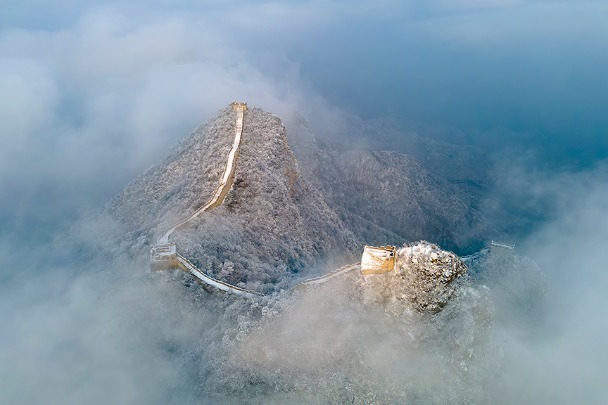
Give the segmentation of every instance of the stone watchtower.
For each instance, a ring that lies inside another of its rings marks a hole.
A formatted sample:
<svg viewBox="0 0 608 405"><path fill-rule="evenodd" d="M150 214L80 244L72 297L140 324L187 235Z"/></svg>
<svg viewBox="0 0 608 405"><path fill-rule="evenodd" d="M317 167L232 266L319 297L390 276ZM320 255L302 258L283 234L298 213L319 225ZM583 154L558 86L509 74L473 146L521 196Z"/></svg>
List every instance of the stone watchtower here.
<svg viewBox="0 0 608 405"><path fill-rule="evenodd" d="M390 272L395 268L396 258L396 248L393 246L383 246L377 247L369 246L365 246L361 261L361 274L363 275L382 274Z"/></svg>
<svg viewBox="0 0 608 405"><path fill-rule="evenodd" d="M247 110L247 103L245 102L237 102L235 101L230 104L231 106L235 111L242 110L244 111Z"/></svg>
<svg viewBox="0 0 608 405"><path fill-rule="evenodd" d="M168 243L166 244L156 245L151 249L150 256L150 263L152 271L166 270L179 268L179 263L177 259L176 244L174 243Z"/></svg>

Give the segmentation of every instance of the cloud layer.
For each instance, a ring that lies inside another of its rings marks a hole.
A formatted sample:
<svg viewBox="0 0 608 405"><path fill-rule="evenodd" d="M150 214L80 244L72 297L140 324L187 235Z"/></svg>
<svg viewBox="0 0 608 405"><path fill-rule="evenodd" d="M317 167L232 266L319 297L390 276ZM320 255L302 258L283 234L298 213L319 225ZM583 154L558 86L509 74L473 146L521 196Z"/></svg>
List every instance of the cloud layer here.
<svg viewBox="0 0 608 405"><path fill-rule="evenodd" d="M394 314L385 312L382 303L362 301L347 281L273 298L260 305L251 305L222 294L211 295L195 285L184 288L178 278L151 279L133 259L93 262L83 269L76 262L59 260L60 253L82 243L78 234L37 251L0 250L0 267L13 269L13 276L0 279L0 313L4 314L0 339L0 390L9 402L30 403L201 403L251 400L263 402L341 402L348 400L431 403L458 402L528 403L565 402L603 403L606 393L603 377L608 370L603 344L608 336L603 310L608 303L602 287L606 284L604 249L608 219L606 168L600 166L595 172L543 180L539 185L551 193L565 187L572 193L556 195L560 216L533 235L523 247L541 265L542 276L531 261L498 256L483 266L480 279L464 286L444 311L434 317L421 317L415 313ZM104 230L89 223L82 229L99 236ZM15 257L28 257L18 262L11 260Z"/></svg>

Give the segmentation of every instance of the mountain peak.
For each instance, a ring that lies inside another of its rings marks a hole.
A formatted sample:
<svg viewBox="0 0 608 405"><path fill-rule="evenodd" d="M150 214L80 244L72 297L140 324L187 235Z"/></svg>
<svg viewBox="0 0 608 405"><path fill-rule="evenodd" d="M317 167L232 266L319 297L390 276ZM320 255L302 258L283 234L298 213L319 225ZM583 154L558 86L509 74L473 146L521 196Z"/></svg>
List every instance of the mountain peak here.
<svg viewBox="0 0 608 405"><path fill-rule="evenodd" d="M232 284L260 290L274 289L285 275L299 272L333 256L343 256L342 262L353 258L360 242L329 207L318 190L310 185L301 175L295 158L288 144L286 129L279 117L259 108L243 108L242 136L235 161L234 178L220 204L202 215L196 215L213 197L226 174L226 163L230 155L237 128L236 109L234 103L222 110L206 124L200 126L166 159L129 184L109 205L108 211L127 226L128 231L125 240L134 252L155 244L172 226L192 217L187 223L176 228L169 238L179 246L179 251L199 268Z"/></svg>

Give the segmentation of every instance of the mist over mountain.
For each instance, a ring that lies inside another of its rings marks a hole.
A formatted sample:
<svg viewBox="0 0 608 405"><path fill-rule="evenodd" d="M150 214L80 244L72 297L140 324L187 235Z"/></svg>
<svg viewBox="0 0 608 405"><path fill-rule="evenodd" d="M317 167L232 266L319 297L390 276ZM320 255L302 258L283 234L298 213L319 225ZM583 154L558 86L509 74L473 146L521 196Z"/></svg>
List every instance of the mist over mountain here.
<svg viewBox="0 0 608 405"><path fill-rule="evenodd" d="M492 249L466 262L469 269L443 291L440 271L432 270L440 257L449 267L455 256L417 244L430 252L422 261L417 255L401 263L420 268L417 278L408 272L367 283L355 273L297 291L286 289L299 278L324 272L359 255L363 244L406 240L415 229L428 239L443 238L449 243L475 244L484 234L483 210L472 209L484 191L473 184L445 179L412 157L398 152L378 151L319 140L307 130L291 139L277 116L252 106L244 115L243 139L234 184L223 204L193 221L172 236L184 254L215 277L271 295L252 301L206 288L190 276L171 271L151 277L147 274L149 248L167 227L192 213L212 195L234 135L235 112L227 107L176 146L167 158L135 179L105 207L109 217L94 215L25 262L32 267L28 272L5 279L1 303L8 327L0 336L12 352L2 352L7 364L19 363L22 371L2 368L4 393L9 399L36 403L46 396L77 404L83 400L164 403L288 402L335 403L363 401L415 403L509 402L556 397L544 383L527 396L521 393L529 380L545 383L541 367L530 367L529 361L550 362L560 352L587 340L584 335L566 326L581 318L581 305L573 305L556 330L557 304L550 291L566 291L562 285L551 286L535 262L509 250ZM581 237L591 227L586 212L604 219L601 202L560 200L559 209L580 218L570 225L572 234ZM565 186L577 193L601 182L602 170L595 177L562 179L549 187L556 192ZM546 260L560 250L541 234L535 244L553 271L568 272L558 263ZM37 391L24 393L25 374L44 380ZM573 375L557 367L551 377L565 384ZM68 347L35 343L39 336L56 343L69 335ZM48 307L21 299L32 294L57 305ZM429 306L442 309L437 314L420 312L410 302ZM31 277L35 268L56 268L47 277ZM34 360L23 362L15 357L33 348ZM51 364L63 371L49 380L50 369L38 365ZM70 260L73 248L81 246L87 254ZM433 211L415 215L422 206L433 206ZM82 382L82 366L93 379ZM451 226L460 232L436 233ZM575 386L569 399L582 394ZM10 285L20 285L27 289L9 290ZM7 269L9 255L3 255L3 266ZM386 215L403 222L383 220ZM25 255L23 247L12 253Z"/></svg>
<svg viewBox="0 0 608 405"><path fill-rule="evenodd" d="M342 148L337 144L317 142L310 132L300 133L291 141L302 156L301 165L289 148L287 131L277 116L251 106L243 114L243 131L234 182L222 205L195 218L171 237L185 256L197 266L220 280L269 294L252 302L204 287L174 272L155 278L156 283L183 285L183 291L174 291L171 298L187 300L192 313L211 312L204 322L209 326L184 342L170 339L174 356L193 365L184 381L172 385L174 401L239 401L244 398L265 402L301 401L308 402L378 401L383 402L440 402L452 398L459 403L490 400L499 388L494 369L503 362L493 328L495 303L510 309L541 305L546 300L541 287L512 291L513 275L528 280L536 270L522 269L516 273L507 271L495 293L480 283L500 266L489 258L504 257L518 269L519 257L513 253L489 252L474 258L474 278L466 278L467 268L456 256L428 243L410 244L399 250L395 273L366 280L354 272L326 283L292 291L293 275L357 259L364 243L395 243L420 235L455 245L478 243L487 225L479 212L467 204L480 204L476 196L422 167L414 157L394 152ZM213 193L213 180L219 178L234 132L235 111L225 107L216 117L198 128L161 163L133 181L107 205L107 213L120 224L124 236L116 241L127 258L147 257L147 249L170 225L195 212ZM520 298L503 302L494 299L507 291L519 293Z"/></svg>
<svg viewBox="0 0 608 405"><path fill-rule="evenodd" d="M270 289L288 273L296 273L339 255L338 262L353 261L363 243L350 231L327 205L321 194L301 177L296 161L288 145L285 128L277 116L252 107L245 112L242 142L237 160L234 185L222 205L208 214L199 217L186 228L177 232L174 239L195 264L202 264L212 274L221 274L232 283L267 284ZM124 219L125 229L131 230L125 241L135 251L145 252L158 236L173 223L187 217L210 198L221 176L233 137L235 114L228 106L207 124L200 127L187 139L180 144L175 152L160 165L152 168L132 183L108 205L108 212L118 219Z"/></svg>
<svg viewBox="0 0 608 405"><path fill-rule="evenodd" d="M270 290L278 288L286 275L309 271L327 261L337 266L357 261L364 244L399 244L415 240L429 240L449 249L470 252L483 245L492 227L480 211L484 196L479 189L474 193L427 170L413 157L395 152L364 149L364 144L353 150L338 144L320 142L304 127L292 141L278 116L251 106L244 114L244 124L234 183L223 204L204 215L199 216L172 237L194 265L205 267L208 273L233 284L241 284L257 290ZM108 204L107 212L124 226L123 244L137 257L171 224L186 218L210 198L222 173L234 130L234 112L228 107L207 123L200 126L165 159L132 182ZM431 157L441 154L440 144L424 144ZM461 179L473 171L460 160ZM289 146L290 141L303 158L298 163ZM451 144L454 155L460 148Z"/></svg>
<svg viewBox="0 0 608 405"><path fill-rule="evenodd" d="M604 1L353 0L332 2L109 0L25 0L3 4L0 22L0 404L402 403L407 404L533 403L606 404L606 262L608 211L606 46L608 10ZM191 215L214 194L234 133L233 111L217 110L233 100L248 100L255 126L243 142L235 182L223 203L170 234L177 250L213 276L266 295L250 299L218 290L181 271L150 272L149 251L169 226ZM395 243L399 252L419 251L402 257L391 276L371 279L346 270L320 284L300 284L305 278L327 275L343 264L359 260L365 243ZM516 247L481 249L493 239Z"/></svg>
<svg viewBox="0 0 608 405"><path fill-rule="evenodd" d="M338 211L345 222L369 243L382 244L387 238L399 243L407 241L425 239L460 253L473 252L483 245L489 236L499 234L498 226L485 217L489 195L485 192L491 181L485 177L487 172L478 168L491 164L482 159L479 152L470 148L448 143L424 140L415 134L405 134L398 148L403 153L390 149L395 143L396 131L389 126L372 125L360 126L357 132L351 134L353 141L349 144L338 141L329 141L314 135L303 120L302 125L295 127L293 144L305 173Z"/></svg>

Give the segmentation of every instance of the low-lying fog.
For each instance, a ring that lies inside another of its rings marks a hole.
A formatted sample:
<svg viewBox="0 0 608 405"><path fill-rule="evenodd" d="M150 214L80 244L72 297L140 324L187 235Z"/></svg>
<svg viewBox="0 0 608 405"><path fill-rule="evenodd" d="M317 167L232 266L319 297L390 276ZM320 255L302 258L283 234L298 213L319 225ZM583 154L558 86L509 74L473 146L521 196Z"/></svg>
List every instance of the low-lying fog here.
<svg viewBox="0 0 608 405"><path fill-rule="evenodd" d="M4 239L2 257L3 276L0 297L3 326L0 333L0 390L5 403L276 403L295 402L330 403L601 403L605 397L606 352L603 343L608 336L603 314L606 301L605 245L608 241L608 194L605 181L606 167L594 171L542 183L563 189L560 199L560 216L530 237L517 251L534 259L496 254L477 264L451 303L438 315L422 315L412 311L394 315L380 304L369 304L353 293L353 284L343 280L295 293L287 293L253 303L221 293L210 294L196 284L175 273L154 277L145 272L146 264L120 259L97 260L86 268L80 268L77 260L62 254L74 246L95 246L95 238L81 233L102 235L109 230L91 223L42 246L24 248Z"/></svg>

